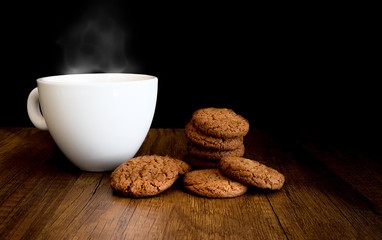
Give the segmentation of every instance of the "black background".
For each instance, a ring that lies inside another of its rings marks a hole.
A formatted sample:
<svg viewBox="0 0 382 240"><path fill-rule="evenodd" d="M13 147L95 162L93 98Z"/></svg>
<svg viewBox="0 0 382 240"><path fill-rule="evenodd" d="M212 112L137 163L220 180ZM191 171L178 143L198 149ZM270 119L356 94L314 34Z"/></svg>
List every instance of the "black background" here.
<svg viewBox="0 0 382 240"><path fill-rule="evenodd" d="M128 39L126 53L140 68L135 72L156 75L159 79L158 101L152 127L183 127L196 109L210 106L231 108L248 119L252 128L264 128L288 136L293 136L303 130L314 132L326 138L336 137L351 142L374 142L374 138L379 136L380 88L378 84L381 75L375 75L378 55L376 45L377 40L376 15L372 11L374 7L345 4L261 4L237 1L85 1L60 0L56 1L14 1L1 4L1 57L2 61L1 94L1 112L0 126L32 126L26 113L26 102L28 94L36 85L35 79L45 76L62 74L63 50L57 42L68 31L96 8L103 8L125 28Z"/></svg>

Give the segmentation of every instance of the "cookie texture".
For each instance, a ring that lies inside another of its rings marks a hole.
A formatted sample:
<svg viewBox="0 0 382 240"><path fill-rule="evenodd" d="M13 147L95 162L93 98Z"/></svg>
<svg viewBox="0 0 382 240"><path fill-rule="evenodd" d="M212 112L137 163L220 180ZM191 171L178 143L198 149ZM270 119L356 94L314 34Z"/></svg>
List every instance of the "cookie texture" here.
<svg viewBox="0 0 382 240"><path fill-rule="evenodd" d="M206 108L197 110L193 114L191 120L195 127L205 134L208 135L223 138L243 137L248 133L249 129L249 123L246 119L239 115L234 112L233 110L224 108Z"/></svg>
<svg viewBox="0 0 382 240"><path fill-rule="evenodd" d="M209 149L226 150L232 150L237 148L241 145L243 144L243 137L225 138L220 138L207 135L198 130L191 122L188 122L185 127L185 132L186 136L193 144L198 146L201 147Z"/></svg>
<svg viewBox="0 0 382 240"><path fill-rule="evenodd" d="M231 150L219 150L207 149L199 147L191 143L188 143L187 149L189 154L199 158L200 158L219 161L222 157L231 156L238 156L240 157L244 155L245 151L245 149L244 144L241 144L237 149Z"/></svg>
<svg viewBox="0 0 382 240"><path fill-rule="evenodd" d="M264 189L278 190L281 189L285 181L284 175L280 173L276 170L258 162L253 160L241 157L224 157L220 159L219 167L220 171L225 175L233 179L246 185L252 186Z"/></svg>
<svg viewBox="0 0 382 240"><path fill-rule="evenodd" d="M190 170L190 166L182 161L165 156L151 155L146 155L133 158L117 167L111 174L111 187L115 190L126 196L133 197L145 197L157 195L172 186L175 181L177 180L179 173L184 173Z"/></svg>
<svg viewBox="0 0 382 240"><path fill-rule="evenodd" d="M179 175L183 175L187 172L191 170L191 166L187 163L181 160L167 156L166 155L166 159L169 160L173 161L176 165L178 167L178 171Z"/></svg>
<svg viewBox="0 0 382 240"><path fill-rule="evenodd" d="M212 169L206 169L196 170L189 172L185 174L183 179L184 187L190 192L201 196L213 198L225 198L236 197L242 195L247 191L248 187L238 182L232 180L226 177L216 168Z"/></svg>

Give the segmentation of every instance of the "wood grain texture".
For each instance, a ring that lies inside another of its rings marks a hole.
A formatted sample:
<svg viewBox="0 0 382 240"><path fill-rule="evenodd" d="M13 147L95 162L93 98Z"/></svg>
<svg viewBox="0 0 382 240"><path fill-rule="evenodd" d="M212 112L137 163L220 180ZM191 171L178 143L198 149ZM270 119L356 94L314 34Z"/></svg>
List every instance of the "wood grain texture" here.
<svg viewBox="0 0 382 240"><path fill-rule="evenodd" d="M245 157L254 159L278 170L286 176L286 182L282 190L274 192L252 189L245 195L231 199L209 199L192 195L184 191L180 180L168 190L155 197L138 199L121 197L114 194L110 186L110 172L100 173L81 172L67 160L55 145L49 133L32 128L0 128L0 239L201 239L382 239L381 201L382 191L380 166L377 160L354 149L346 149L316 142L313 138L306 137L297 142L277 138L265 131L257 129L251 130L245 139L246 152ZM145 141L137 155L152 154L169 155L181 159L186 153L186 140L183 129L151 129Z"/></svg>

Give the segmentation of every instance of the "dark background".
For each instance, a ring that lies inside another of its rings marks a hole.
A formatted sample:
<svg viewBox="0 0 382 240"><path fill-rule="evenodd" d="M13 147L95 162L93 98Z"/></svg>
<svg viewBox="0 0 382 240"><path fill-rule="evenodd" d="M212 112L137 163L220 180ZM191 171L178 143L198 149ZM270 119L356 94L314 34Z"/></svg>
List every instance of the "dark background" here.
<svg viewBox="0 0 382 240"><path fill-rule="evenodd" d="M157 107L152 127L183 127L196 109L210 106L231 108L248 119L252 128L264 128L291 138L302 131L308 131L326 138L332 138L355 143L374 143L380 132L380 88L378 84L381 74L375 75L378 55L376 51L377 33L376 16L373 12L374 7L347 4L259 4L250 2L230 1L86 1L59 0L55 1L14 1L1 4L1 48L2 69L0 126L32 126L26 113L26 101L29 93L36 85L35 79L44 76L62 74L63 50L58 41L74 26L91 12L94 6L101 7L126 29L128 40L126 51L127 57L140 67L133 72L155 75L159 78L159 87Z"/></svg>

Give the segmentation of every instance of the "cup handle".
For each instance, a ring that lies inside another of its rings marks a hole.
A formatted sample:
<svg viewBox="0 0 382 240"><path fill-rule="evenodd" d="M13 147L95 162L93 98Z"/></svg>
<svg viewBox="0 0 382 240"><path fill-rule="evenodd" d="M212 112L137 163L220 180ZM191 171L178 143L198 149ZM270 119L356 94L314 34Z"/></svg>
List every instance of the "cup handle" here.
<svg viewBox="0 0 382 240"><path fill-rule="evenodd" d="M37 87L31 91L28 97L27 104L27 108L28 114L30 119L34 125L36 127L41 130L48 130L48 128L45 120L42 114L41 114L39 102L39 96L38 89Z"/></svg>

